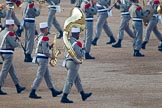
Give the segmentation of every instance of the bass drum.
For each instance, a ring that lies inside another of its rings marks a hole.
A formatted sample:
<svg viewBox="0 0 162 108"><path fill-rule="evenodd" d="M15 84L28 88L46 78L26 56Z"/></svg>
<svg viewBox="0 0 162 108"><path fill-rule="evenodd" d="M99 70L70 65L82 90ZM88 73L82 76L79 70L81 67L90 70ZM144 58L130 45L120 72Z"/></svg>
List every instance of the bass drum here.
<svg viewBox="0 0 162 108"><path fill-rule="evenodd" d="M150 20L154 13L154 11L151 5L147 5L143 7L143 10L144 12L149 11L149 14L143 18L143 22L145 26L147 26Z"/></svg>

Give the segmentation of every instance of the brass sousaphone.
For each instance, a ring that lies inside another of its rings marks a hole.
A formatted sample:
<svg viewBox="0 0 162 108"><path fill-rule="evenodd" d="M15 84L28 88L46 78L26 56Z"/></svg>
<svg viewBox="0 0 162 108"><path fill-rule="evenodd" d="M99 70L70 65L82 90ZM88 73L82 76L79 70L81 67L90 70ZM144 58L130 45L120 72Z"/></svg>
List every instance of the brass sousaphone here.
<svg viewBox="0 0 162 108"><path fill-rule="evenodd" d="M157 10L158 14L162 15L162 2L157 8Z"/></svg>
<svg viewBox="0 0 162 108"><path fill-rule="evenodd" d="M147 26L150 20L154 13L154 11L151 5L147 5L143 7L143 10L144 12L149 11L149 14L143 18L143 22L145 26Z"/></svg>
<svg viewBox="0 0 162 108"><path fill-rule="evenodd" d="M85 16L83 12L80 8L75 7L75 8L72 9L70 15L70 17L65 20L64 26L63 39L65 47L71 57L78 63L82 63L83 59L84 58L81 58L77 57L77 56L70 42L70 32L72 27L76 27L81 29L82 32L85 28Z"/></svg>

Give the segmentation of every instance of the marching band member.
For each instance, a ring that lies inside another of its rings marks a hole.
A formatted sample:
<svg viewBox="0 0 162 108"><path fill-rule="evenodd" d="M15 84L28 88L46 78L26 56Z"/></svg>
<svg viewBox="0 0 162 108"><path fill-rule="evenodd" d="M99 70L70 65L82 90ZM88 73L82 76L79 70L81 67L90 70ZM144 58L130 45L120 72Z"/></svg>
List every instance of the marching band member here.
<svg viewBox="0 0 162 108"><path fill-rule="evenodd" d="M2 91L1 87L3 86L4 82L4 81L6 78L8 73L9 73L16 87L17 93L20 93L25 90L25 87L20 86L18 77L17 76L16 71L13 64L13 57L14 49L19 46L19 42L17 40L19 39L15 36L14 31L14 20L6 20L6 27L0 34L1 34L0 41L1 39L0 50L0 54L3 60L3 63L0 75L0 95L7 95L7 93Z"/></svg>
<svg viewBox="0 0 162 108"><path fill-rule="evenodd" d="M20 22L15 13L13 9L14 7L14 5L15 3L18 8L21 4L21 1L17 0L6 0L6 4L7 4L9 9L6 9L6 20L9 19L13 19L18 29L17 28L16 34L19 36L21 36L21 34L23 30L21 26Z"/></svg>
<svg viewBox="0 0 162 108"><path fill-rule="evenodd" d="M81 6L84 12L86 17L85 22L86 20L85 38L85 59L95 59L95 57L93 57L89 54L91 49L91 45L93 32L93 17L96 13L97 15L97 9L95 5L97 3L93 2L92 4L91 0L85 0L83 1Z"/></svg>
<svg viewBox="0 0 162 108"><path fill-rule="evenodd" d="M80 92L83 102L84 101L93 94L91 93L85 93L82 86L78 70L79 70L79 68L80 64L75 61L69 54L66 50L65 53L66 58L63 66L67 69L68 73L67 74L67 78L66 82L64 86L63 93L63 95L61 99L61 103L73 103L73 101L68 99L67 97L70 92L73 85L74 82L75 84L75 85L78 90L78 92ZM72 36L70 37L70 41L75 52L78 57L83 57L84 55L84 53L82 49L82 43L77 39L79 39L80 29L81 28L71 28L71 34Z"/></svg>
<svg viewBox="0 0 162 108"><path fill-rule="evenodd" d="M129 7L131 6L131 2L128 0L122 0L117 2L120 4L118 6L116 3L115 8L120 9L121 16L121 20L119 28L119 32L117 38L118 36L118 40L116 44L112 45L112 47L116 48L120 48L121 46L122 41L124 36L124 31L126 31L132 39L133 38L135 37L132 31L129 26L129 21L131 18L129 12Z"/></svg>
<svg viewBox="0 0 162 108"><path fill-rule="evenodd" d="M160 51L162 51L162 35L159 31L157 27L158 22L158 18L159 16L157 12L157 8L160 4L160 1L158 0L154 0L152 5L154 12L154 13L149 22L147 26L145 35L144 40L142 44L142 49L145 49L146 48L146 44L148 43L150 36L151 32L153 31L153 32L157 38L160 42L160 46L159 44L158 49Z"/></svg>
<svg viewBox="0 0 162 108"><path fill-rule="evenodd" d="M42 96L37 96L37 94L35 93L41 82L44 76L47 85L48 87L51 91L53 97L57 97L56 96L61 94L63 92L61 91L57 91L53 85L51 80L51 76L48 68L48 58L53 58L51 54L49 52L50 46L48 42L49 41L49 37L47 36L48 34L48 27L47 22L43 22L38 25L40 25L40 29L41 33L38 39L37 50L36 49L37 56L36 63L37 61L38 65L37 75L32 85L32 87L29 97L35 99L40 99L41 97Z"/></svg>
<svg viewBox="0 0 162 108"><path fill-rule="evenodd" d="M29 0L26 4L26 6L23 13L24 15L23 14L24 18L24 22L25 36L25 57L24 62L32 62L32 58L31 56L33 49L34 44L35 28L35 17L39 16L40 14L41 5L39 5L39 9L36 9L35 7L35 3L31 0Z"/></svg>
<svg viewBox="0 0 162 108"><path fill-rule="evenodd" d="M56 28L59 33L59 36L56 38L59 39L63 37L63 31L59 23L56 18L56 16L55 16L57 11L61 11L59 7L60 7L59 4L60 4L60 0L46 0L46 2L47 2L49 6L47 7L49 7L48 18L48 24L49 32L50 34L50 30L52 25L53 24L55 28Z"/></svg>
<svg viewBox="0 0 162 108"><path fill-rule="evenodd" d="M101 34L102 30L102 27L106 33L106 35L111 39L105 44L111 44L115 42L116 42L113 34L109 26L108 25L107 19L108 17L109 10L108 8L110 5L111 0L98 0L98 3L96 4L98 11L98 17L97 21L96 28L95 36L92 42L93 45L97 45L97 42Z"/></svg>
<svg viewBox="0 0 162 108"><path fill-rule="evenodd" d="M143 27L142 20L144 16L148 15L149 11L148 10L145 12L144 12L139 4L139 1L137 0L131 0L132 2L132 4L130 8L129 9L130 15L133 21L132 22L133 29L134 31L135 37L133 41L134 54L132 55L135 57L144 57L144 55L140 53L142 42Z"/></svg>

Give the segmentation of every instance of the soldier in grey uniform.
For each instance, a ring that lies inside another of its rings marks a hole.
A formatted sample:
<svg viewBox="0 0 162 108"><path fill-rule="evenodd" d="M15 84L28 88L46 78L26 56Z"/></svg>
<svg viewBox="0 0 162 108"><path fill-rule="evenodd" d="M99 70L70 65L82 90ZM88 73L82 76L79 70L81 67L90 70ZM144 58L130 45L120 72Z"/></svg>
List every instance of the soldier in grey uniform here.
<svg viewBox="0 0 162 108"><path fill-rule="evenodd" d="M67 75L67 79L65 84L64 87L63 91L63 95L61 99L61 103L73 103L73 101L68 99L67 97L70 92L74 82L77 89L79 93L80 92L83 102L84 101L93 94L91 93L85 93L82 86L78 70L80 65L75 59L71 57L67 51L65 51L65 55L66 57L63 63L65 64L62 66L66 67L67 71L68 71ZM78 40L79 38L80 28L73 28L71 29L72 35L70 38L70 43L71 43L74 50L76 54L79 58L84 56L84 51L82 49L82 43Z"/></svg>
<svg viewBox="0 0 162 108"><path fill-rule="evenodd" d="M124 31L126 31L131 38L134 38L135 37L132 31L129 26L129 21L131 18L129 12L129 7L131 6L131 2L128 0L122 0L117 2L119 3L115 5L115 8L120 9L121 19L120 25L119 28L118 37L117 35L118 39L118 40L116 44L112 45L112 47L117 48L121 48L121 44L124 36Z"/></svg>
<svg viewBox="0 0 162 108"><path fill-rule="evenodd" d="M93 4L90 0L86 1L88 0L84 0L82 3L81 8L82 8L84 12L86 17L85 22L86 20L85 38L85 59L95 59L95 57L93 57L89 54L91 49L91 45L93 32L93 17L96 13L97 15L97 9L94 2Z"/></svg>
<svg viewBox="0 0 162 108"><path fill-rule="evenodd" d="M132 4L130 8L129 9L130 15L132 19L132 26L134 31L135 37L133 41L134 54L132 55L135 57L144 57L144 55L140 53L142 42L143 27L142 20L144 16L148 15L149 11L144 12L139 4L139 1L137 0L131 0L132 2Z"/></svg>
<svg viewBox="0 0 162 108"><path fill-rule="evenodd" d="M44 22L40 23L40 29L41 33L39 37L38 38L38 42L36 52L37 54L36 61L38 65L37 75L32 85L32 89L30 93L29 97L35 99L40 99L41 97L42 96L37 96L37 94L35 93L41 82L44 76L47 85L48 87L51 91L53 97L57 97L56 96L61 94L63 92L61 91L57 91L53 85L51 80L51 76L48 68L48 60L49 58L53 58L53 56L49 53L50 47L49 42L48 44L49 39L48 34L48 27L47 22Z"/></svg>
<svg viewBox="0 0 162 108"><path fill-rule="evenodd" d="M13 19L18 29L17 28L16 34L19 36L21 36L21 34L23 30L21 26L20 22L15 13L14 10L15 7L14 6L15 3L17 7L22 3L18 0L17 1L19 2L17 3L13 1L15 0L6 0L6 4L8 5L8 9L6 9L6 18L5 16L6 20L9 19Z"/></svg>
<svg viewBox="0 0 162 108"><path fill-rule="evenodd" d="M35 26L35 17L39 16L40 15L40 11L41 7L39 4L39 9L36 9L34 5L35 5L34 2L33 2L30 0L26 3L26 8L25 6L23 14L24 18L24 22L25 36L25 57L24 62L32 62L32 58L31 56L33 49L34 44L35 28L36 24Z"/></svg>
<svg viewBox="0 0 162 108"><path fill-rule="evenodd" d="M25 87L21 87L19 83L19 80L17 76L16 71L13 64L13 57L14 49L19 46L19 42L16 40L18 40L15 35L14 32L14 20L6 20L6 27L0 34L1 37L0 41L1 39L0 48L0 54L3 60L3 63L0 75L0 95L7 95L7 93L3 91L2 90L1 88L3 85L8 73L9 73L16 87L17 93L21 93L24 89L25 91Z"/></svg>
<svg viewBox="0 0 162 108"><path fill-rule="evenodd" d="M97 21L96 28L95 36L92 42L93 45L97 45L97 41L99 38L101 34L102 30L102 27L106 33L106 35L111 39L105 44L111 44L115 42L116 42L113 34L109 26L108 27L108 23L107 21L109 9L108 8L110 5L111 0L98 0L98 3L96 4L98 11L98 17Z"/></svg>
<svg viewBox="0 0 162 108"><path fill-rule="evenodd" d="M152 5L154 12L154 13L149 22L147 26L145 35L144 40L142 44L142 49L145 49L146 48L146 44L148 43L150 36L151 32L153 31L153 32L157 38L160 42L160 46L159 44L158 49L160 51L162 51L162 35L159 31L157 27L158 22L158 18L159 16L157 12L157 8L160 4L160 1L157 0L153 2Z"/></svg>
<svg viewBox="0 0 162 108"><path fill-rule="evenodd" d="M56 16L55 16L57 11L60 11L58 9L59 3L60 5L60 0L46 0L46 2L47 2L49 6L47 7L49 7L48 18L48 23L49 33L52 25L53 24L55 28L56 28L59 33L59 36L56 38L58 39L62 38L63 34L63 31L59 23L56 18Z"/></svg>

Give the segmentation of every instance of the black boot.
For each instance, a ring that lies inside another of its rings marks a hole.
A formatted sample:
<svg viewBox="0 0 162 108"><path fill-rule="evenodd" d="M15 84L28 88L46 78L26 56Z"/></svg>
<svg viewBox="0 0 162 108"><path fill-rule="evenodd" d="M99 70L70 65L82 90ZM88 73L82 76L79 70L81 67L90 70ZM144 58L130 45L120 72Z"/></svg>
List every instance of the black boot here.
<svg viewBox="0 0 162 108"><path fill-rule="evenodd" d="M63 31L60 31L59 33L59 37L58 35L57 39L61 39L63 36Z"/></svg>
<svg viewBox="0 0 162 108"><path fill-rule="evenodd" d="M112 46L112 47L117 48L121 48L121 44L122 40L120 38L117 43L113 45Z"/></svg>
<svg viewBox="0 0 162 108"><path fill-rule="evenodd" d="M62 91L58 91L53 88L50 88L51 92L52 92L52 96L54 97L58 97L56 96L62 94Z"/></svg>
<svg viewBox="0 0 162 108"><path fill-rule="evenodd" d="M97 42L98 38L94 38L92 42L92 45L96 46L97 44Z"/></svg>
<svg viewBox="0 0 162 108"><path fill-rule="evenodd" d="M110 41L109 41L105 44L111 44L116 42L115 38L112 36L110 37Z"/></svg>
<svg viewBox="0 0 162 108"><path fill-rule="evenodd" d="M72 101L67 98L68 94L64 93L62 97L60 102L63 103L73 103L73 101Z"/></svg>
<svg viewBox="0 0 162 108"><path fill-rule="evenodd" d="M146 49L146 44L149 42L145 41L142 43L142 44L141 48L144 49Z"/></svg>
<svg viewBox="0 0 162 108"><path fill-rule="evenodd" d="M134 55L132 56L137 57L143 57L145 56L138 51L140 50L134 50Z"/></svg>
<svg viewBox="0 0 162 108"><path fill-rule="evenodd" d="M37 96L36 92L35 94L36 90L34 89L32 89L29 95L30 98L37 99L41 99L41 96Z"/></svg>
<svg viewBox="0 0 162 108"><path fill-rule="evenodd" d="M31 54L25 54L25 57L24 62L32 62L32 59Z"/></svg>
<svg viewBox="0 0 162 108"><path fill-rule="evenodd" d="M81 92L80 93L83 101L84 101L93 94L91 93L84 93L84 91L83 91Z"/></svg>
<svg viewBox="0 0 162 108"><path fill-rule="evenodd" d="M162 51L162 41L158 47L158 50L161 51Z"/></svg>
<svg viewBox="0 0 162 108"><path fill-rule="evenodd" d="M20 93L26 89L26 88L21 86L18 84L14 85L16 86L17 93Z"/></svg>
<svg viewBox="0 0 162 108"><path fill-rule="evenodd" d="M95 57L92 57L89 53L85 53L85 59L95 59Z"/></svg>
<svg viewBox="0 0 162 108"><path fill-rule="evenodd" d="M2 90L0 85L0 95L7 95L7 93L3 91Z"/></svg>

